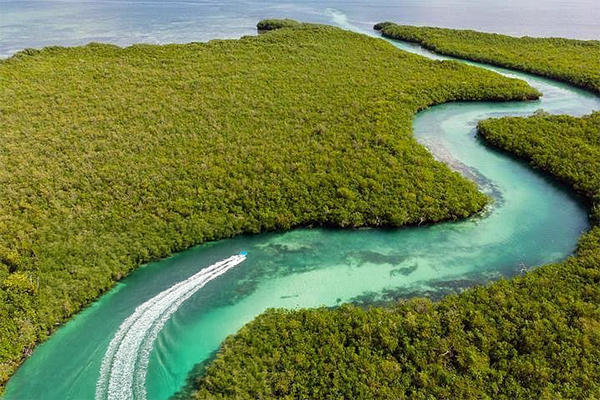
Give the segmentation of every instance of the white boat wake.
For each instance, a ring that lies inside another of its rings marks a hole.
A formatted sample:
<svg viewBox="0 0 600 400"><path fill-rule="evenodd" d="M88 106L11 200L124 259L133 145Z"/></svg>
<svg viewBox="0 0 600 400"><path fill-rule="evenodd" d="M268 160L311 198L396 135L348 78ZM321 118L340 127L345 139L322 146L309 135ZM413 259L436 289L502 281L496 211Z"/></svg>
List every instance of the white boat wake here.
<svg viewBox="0 0 600 400"><path fill-rule="evenodd" d="M146 399L146 393L145 383L150 352L159 333L169 318L180 306L184 302L207 283L221 275L242 262L246 259L246 253L243 252L203 269L189 278L176 284L137 307L133 314L122 323L109 345L101 364L99 380L96 385L95 400L107 400Z"/></svg>

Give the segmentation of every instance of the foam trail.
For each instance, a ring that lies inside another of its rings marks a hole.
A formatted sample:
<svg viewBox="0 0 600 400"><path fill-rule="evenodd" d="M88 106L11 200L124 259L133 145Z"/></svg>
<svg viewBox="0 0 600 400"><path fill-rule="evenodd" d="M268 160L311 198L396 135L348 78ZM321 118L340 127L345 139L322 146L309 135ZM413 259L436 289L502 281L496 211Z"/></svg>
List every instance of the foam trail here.
<svg viewBox="0 0 600 400"><path fill-rule="evenodd" d="M145 382L149 358L154 342L164 325L181 304L206 284L242 262L246 259L245 253L241 253L203 269L189 278L176 284L140 305L121 325L109 345L101 364L99 379L96 386L95 400L106 400L145 399L146 395Z"/></svg>

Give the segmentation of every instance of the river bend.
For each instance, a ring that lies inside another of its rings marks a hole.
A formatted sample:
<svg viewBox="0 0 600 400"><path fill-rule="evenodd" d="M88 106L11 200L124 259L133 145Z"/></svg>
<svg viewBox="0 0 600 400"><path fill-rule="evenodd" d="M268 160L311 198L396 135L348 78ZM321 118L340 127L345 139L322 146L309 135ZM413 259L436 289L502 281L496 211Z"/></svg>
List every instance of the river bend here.
<svg viewBox="0 0 600 400"><path fill-rule="evenodd" d="M486 103L452 103L436 106L419 113L414 119L414 135L438 158L477 182L482 190L494 198L494 204L482 215L462 221L399 229L362 229L358 230L298 229L283 233L268 233L207 243L141 268L55 333L50 340L39 346L8 383L5 399L101 399L109 397L108 385L97 394L101 372L103 361L122 325L143 305L197 274L204 268L244 251L249 253L244 263L212 280L202 281L203 286L193 293L182 290L174 292L190 294L174 309L166 307L160 311L168 314L153 332L151 345L145 344L145 360L143 365L145 385L133 385L126 393L135 398L167 399L182 387L189 371L198 363L210 358L221 342L267 308L274 307L288 308L334 306L344 302L373 304L416 295L438 297L478 284L523 273L529 268L564 259L574 250L578 238L588 227L586 204L568 189L509 156L486 147L476 136L476 123L481 119L506 115L527 115L542 107L546 112L582 115L600 109L600 99L591 93L557 82L523 73L484 66L497 72L525 80L544 94L541 100L532 102ZM393 42L399 48L433 58L447 59L410 44ZM337 24L353 29L341 16Z"/></svg>

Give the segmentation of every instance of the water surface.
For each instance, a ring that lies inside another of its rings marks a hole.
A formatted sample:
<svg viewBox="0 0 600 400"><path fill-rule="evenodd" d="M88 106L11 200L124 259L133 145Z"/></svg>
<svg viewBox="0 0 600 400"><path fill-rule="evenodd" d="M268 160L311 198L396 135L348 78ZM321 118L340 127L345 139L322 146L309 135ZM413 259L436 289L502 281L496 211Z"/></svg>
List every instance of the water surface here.
<svg viewBox="0 0 600 400"><path fill-rule="evenodd" d="M553 36L587 39L600 39L600 1L593 0L400 0L347 1L343 0L226 0L0 0L0 57L6 57L21 49L29 47L37 48L54 45L72 46L86 44L93 41L125 45L136 43L182 43L194 41L206 41L216 38L234 38L254 33L257 21L264 18L292 18L297 20L342 26L349 24L364 29L370 29L374 23L388 20L405 24L437 26L478 30L516 35Z"/></svg>
<svg viewBox="0 0 600 400"><path fill-rule="evenodd" d="M416 138L431 149L434 154L476 181L496 201L483 215L465 221L402 229L368 229L356 230L300 229L288 232L243 236L202 245L139 269L110 292L55 333L49 341L39 346L7 385L6 399L94 399L101 363L110 342L124 320L134 312L137 306L209 265L243 251L249 251L244 263L203 287L174 313L159 334L149 358L146 386L148 399L167 399L182 387L188 372L197 364L210 357L225 337L269 307L305 307L334 306L344 302L372 304L418 295L437 297L475 285L526 272L529 268L562 259L574 250L578 236L588 228L586 205L570 191L511 157L485 147L475 136L475 124L480 119L503 115L526 115L540 108L553 113L585 114L600 107L599 98L587 92L545 79L497 68L490 69L524 79L544 93L543 100L532 102L490 103L456 103L437 106L418 114L413 121ZM430 56L429 52L412 45L394 42L398 47Z"/></svg>

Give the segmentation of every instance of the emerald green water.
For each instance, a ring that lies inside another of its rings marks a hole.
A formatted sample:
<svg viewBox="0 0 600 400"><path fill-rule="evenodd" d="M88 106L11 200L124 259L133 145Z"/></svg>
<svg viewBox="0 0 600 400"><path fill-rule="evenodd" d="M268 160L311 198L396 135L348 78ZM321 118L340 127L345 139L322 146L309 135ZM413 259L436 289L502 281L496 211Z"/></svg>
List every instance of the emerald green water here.
<svg viewBox="0 0 600 400"><path fill-rule="evenodd" d="M526 115L540 108L553 113L585 114L600 108L600 99L592 94L552 81L506 70L493 69L526 80L544 94L542 100L534 102L488 103L456 103L437 106L418 114L414 120L414 132L419 141L429 147L435 155L477 182L482 190L494 197L495 203L482 215L460 222L391 230L373 229L350 230L306 229L239 237L202 245L141 268L55 333L50 340L39 346L10 381L5 395L5 399L94 399L100 374L100 366L109 344L122 323L141 304L206 267L242 251L248 251L248 257L243 263L207 284L184 303L170 318L156 339L148 364L146 387L148 399L167 399L182 387L188 372L197 364L209 358L226 336L232 334L268 307L305 307L334 306L343 302L370 304L418 295L435 297L500 278L522 273L529 268L562 259L572 252L580 234L588 228L586 206L570 191L508 156L485 147L474 135L477 120L504 115ZM432 55L416 46L394 42L398 47L428 56Z"/></svg>

